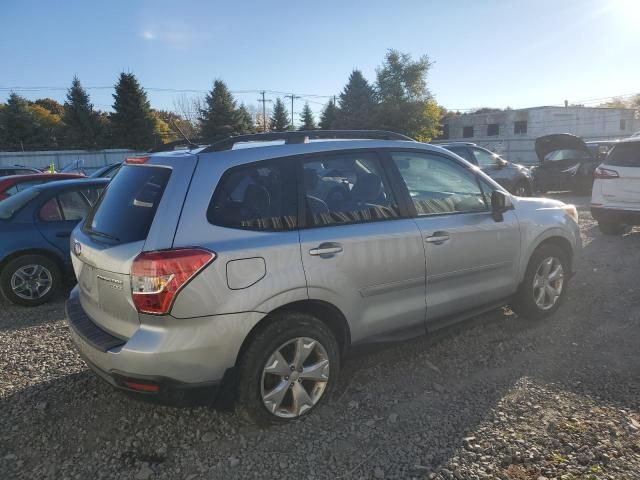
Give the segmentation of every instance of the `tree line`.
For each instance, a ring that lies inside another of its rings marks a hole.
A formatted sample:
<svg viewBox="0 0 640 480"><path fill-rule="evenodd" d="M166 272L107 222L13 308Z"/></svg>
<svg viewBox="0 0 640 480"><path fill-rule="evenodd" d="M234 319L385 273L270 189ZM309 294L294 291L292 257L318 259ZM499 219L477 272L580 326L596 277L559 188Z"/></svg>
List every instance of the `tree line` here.
<svg viewBox="0 0 640 480"><path fill-rule="evenodd" d="M0 105L0 150L9 151L23 150L128 148L143 150L180 138L181 131L190 136L213 140L231 135L268 131L285 131L293 129L290 115L283 100L277 97L267 118L251 114L248 108L236 100L224 81L218 79L201 102L196 102L197 116L193 117L183 113L153 109L143 88L133 73L121 73L114 88L112 112L105 112L94 108L89 96L78 78L74 77L63 104L49 98L30 101L15 93L11 93L6 103ZM389 49L382 63L376 70L375 82L369 82L359 69L353 70L339 96L325 105L317 121L309 105L305 103L299 115L299 130L325 129L379 129L396 131L425 142L437 136L443 109L437 104L427 86L427 78L431 64L426 55L414 61L410 55Z"/></svg>

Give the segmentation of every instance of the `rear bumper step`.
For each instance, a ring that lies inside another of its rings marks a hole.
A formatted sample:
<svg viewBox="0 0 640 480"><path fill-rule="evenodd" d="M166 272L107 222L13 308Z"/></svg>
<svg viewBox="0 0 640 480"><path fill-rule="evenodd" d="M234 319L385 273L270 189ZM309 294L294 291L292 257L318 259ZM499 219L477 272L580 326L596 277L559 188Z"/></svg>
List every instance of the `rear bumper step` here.
<svg viewBox="0 0 640 480"><path fill-rule="evenodd" d="M81 337L86 342L101 352L106 352L114 348L124 345L125 340L114 336L97 326L85 312L80 303L80 299L76 296L69 299L65 305L66 315L69 323L77 335Z"/></svg>
<svg viewBox="0 0 640 480"><path fill-rule="evenodd" d="M590 209L593 217L596 221L603 222L615 222L624 223L632 225L640 225L640 211L636 210L630 210L601 207L591 206Z"/></svg>

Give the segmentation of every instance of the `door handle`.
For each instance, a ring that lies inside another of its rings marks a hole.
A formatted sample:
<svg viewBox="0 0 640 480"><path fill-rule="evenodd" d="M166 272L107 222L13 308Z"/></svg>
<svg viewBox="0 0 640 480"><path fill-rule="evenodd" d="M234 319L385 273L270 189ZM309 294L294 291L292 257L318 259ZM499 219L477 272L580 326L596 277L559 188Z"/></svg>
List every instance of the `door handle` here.
<svg viewBox="0 0 640 480"><path fill-rule="evenodd" d="M436 232L431 236L428 237L424 240L428 243L432 243L436 245L439 245L449 240L450 238L449 234L446 232L442 232L438 231L440 232Z"/></svg>
<svg viewBox="0 0 640 480"><path fill-rule="evenodd" d="M310 255L319 256L331 256L335 254L343 251L343 247L340 244L332 242L323 242L318 247L310 249L309 252Z"/></svg>
<svg viewBox="0 0 640 480"><path fill-rule="evenodd" d="M71 232L57 232L55 235L56 237L61 238L66 238L70 237Z"/></svg>

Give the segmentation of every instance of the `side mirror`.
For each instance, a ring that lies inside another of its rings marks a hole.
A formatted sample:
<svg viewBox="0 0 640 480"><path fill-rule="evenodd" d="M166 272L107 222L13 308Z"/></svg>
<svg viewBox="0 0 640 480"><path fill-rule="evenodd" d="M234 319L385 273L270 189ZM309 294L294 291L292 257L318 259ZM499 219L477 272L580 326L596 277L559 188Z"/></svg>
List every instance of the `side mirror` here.
<svg viewBox="0 0 640 480"><path fill-rule="evenodd" d="M504 218L503 214L512 208L511 197L503 192L499 190L494 190L491 195L492 218L497 222L502 222Z"/></svg>

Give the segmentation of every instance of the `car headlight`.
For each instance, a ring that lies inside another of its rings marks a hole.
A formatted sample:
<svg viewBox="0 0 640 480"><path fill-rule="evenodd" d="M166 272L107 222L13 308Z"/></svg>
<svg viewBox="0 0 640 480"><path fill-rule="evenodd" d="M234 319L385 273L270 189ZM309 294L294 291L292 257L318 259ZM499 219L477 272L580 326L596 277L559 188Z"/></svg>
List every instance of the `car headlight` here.
<svg viewBox="0 0 640 480"><path fill-rule="evenodd" d="M563 211L568 215L577 223L578 223L579 218L577 209L576 209L575 205L571 204L567 204L562 207Z"/></svg>

